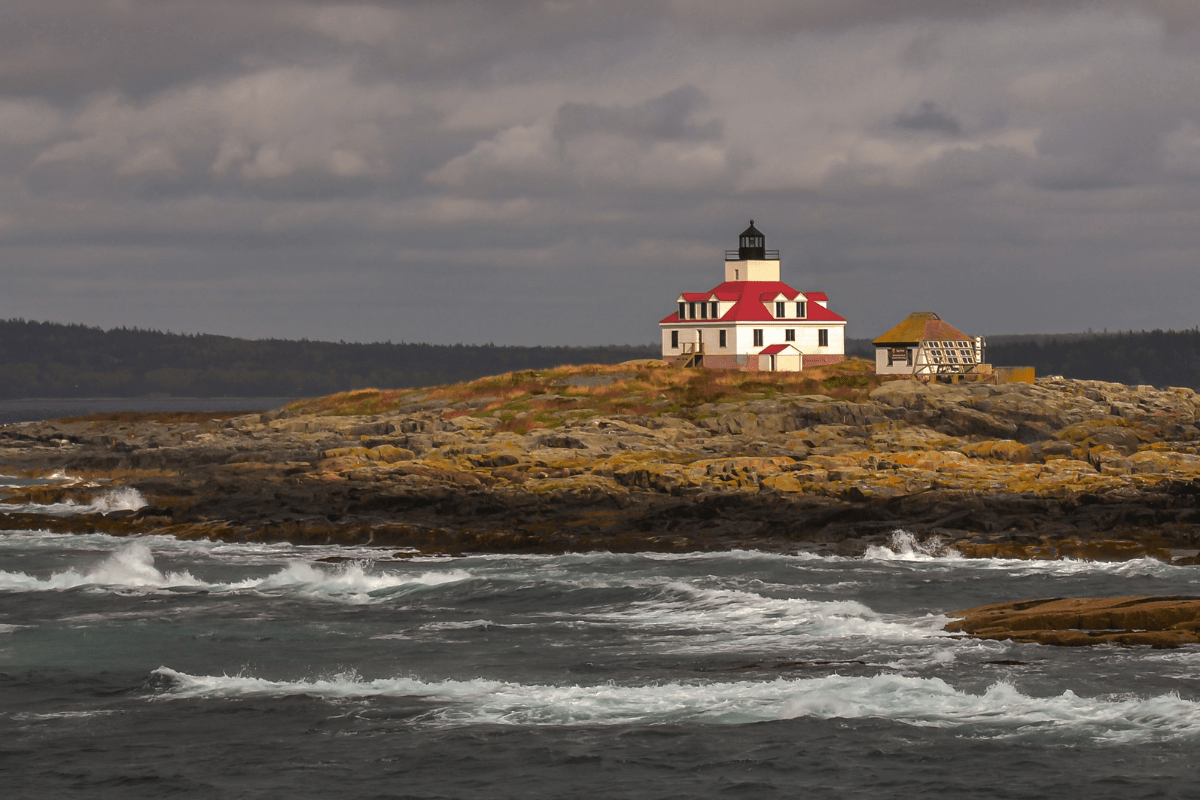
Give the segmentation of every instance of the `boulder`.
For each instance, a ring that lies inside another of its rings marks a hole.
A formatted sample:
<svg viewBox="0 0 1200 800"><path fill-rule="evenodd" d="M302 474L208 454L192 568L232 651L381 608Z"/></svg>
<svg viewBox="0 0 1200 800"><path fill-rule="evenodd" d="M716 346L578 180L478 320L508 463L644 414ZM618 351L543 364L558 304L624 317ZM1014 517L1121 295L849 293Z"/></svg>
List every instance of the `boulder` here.
<svg viewBox="0 0 1200 800"><path fill-rule="evenodd" d="M1171 648L1200 642L1200 597L1182 596L1139 596L1110 598L1045 598L993 604L949 613L953 620L944 627L946 631L963 633L973 638L1072 646L1101 644L1148 645L1158 648Z"/></svg>

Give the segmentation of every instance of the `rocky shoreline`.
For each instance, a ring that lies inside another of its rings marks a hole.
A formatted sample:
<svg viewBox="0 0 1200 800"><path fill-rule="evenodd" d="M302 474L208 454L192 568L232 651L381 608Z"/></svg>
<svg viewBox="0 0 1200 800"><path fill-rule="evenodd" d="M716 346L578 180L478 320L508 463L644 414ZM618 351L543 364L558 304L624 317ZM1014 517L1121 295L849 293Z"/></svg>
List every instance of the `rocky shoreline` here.
<svg viewBox="0 0 1200 800"><path fill-rule="evenodd" d="M856 397L795 393L762 377L735 390L701 392L692 371L641 364L502 376L489 384L386 395L390 407L375 413L349 413L365 403L300 403L268 413L221 419L89 419L0 426L0 475L71 475L42 487L0 489L0 528L147 533L238 541L365 544L419 553L722 550L734 548L854 555L904 529L932 552L944 547L969 557L1129 559L1146 556L1194 564L1200 555L1200 430L1195 422L1200 400L1193 391L1070 380L1006 385L883 383L860 366L829 374L828 386L861 385ZM117 486L137 489L147 504L137 509L61 515L42 512L37 505L71 499L85 504Z"/></svg>

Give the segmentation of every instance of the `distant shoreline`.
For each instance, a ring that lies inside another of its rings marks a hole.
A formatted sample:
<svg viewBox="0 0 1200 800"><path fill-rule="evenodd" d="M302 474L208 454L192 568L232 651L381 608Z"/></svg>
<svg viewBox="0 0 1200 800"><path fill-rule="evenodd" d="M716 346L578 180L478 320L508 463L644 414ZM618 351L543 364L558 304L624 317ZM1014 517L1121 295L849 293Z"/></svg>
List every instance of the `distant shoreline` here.
<svg viewBox="0 0 1200 800"><path fill-rule="evenodd" d="M0 400L0 425L41 421L100 413L132 412L153 413L192 412L259 412L278 408L298 398L292 397L225 397L221 398L203 397L101 397L97 398L35 398Z"/></svg>

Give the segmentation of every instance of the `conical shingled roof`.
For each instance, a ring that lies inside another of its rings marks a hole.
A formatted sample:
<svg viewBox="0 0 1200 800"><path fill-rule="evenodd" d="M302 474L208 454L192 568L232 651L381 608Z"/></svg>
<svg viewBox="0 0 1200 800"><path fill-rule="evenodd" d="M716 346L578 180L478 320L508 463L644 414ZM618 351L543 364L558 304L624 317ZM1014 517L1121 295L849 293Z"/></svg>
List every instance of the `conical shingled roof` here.
<svg viewBox="0 0 1200 800"><path fill-rule="evenodd" d="M902 322L873 341L875 346L910 344L931 340L935 341L948 340L972 340L972 338L945 322L935 312L913 312Z"/></svg>

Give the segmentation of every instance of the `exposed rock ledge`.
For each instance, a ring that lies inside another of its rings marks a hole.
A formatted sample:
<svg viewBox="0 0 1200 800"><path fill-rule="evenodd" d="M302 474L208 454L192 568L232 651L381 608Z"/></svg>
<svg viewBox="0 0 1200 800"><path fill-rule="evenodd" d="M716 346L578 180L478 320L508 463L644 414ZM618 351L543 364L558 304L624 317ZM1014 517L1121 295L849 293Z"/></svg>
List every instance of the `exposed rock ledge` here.
<svg viewBox="0 0 1200 800"><path fill-rule="evenodd" d="M476 384L424 391L349 395L340 406L319 400L278 411L215 421L89 420L0 426L0 474L60 471L86 479L35 490L0 490L0 528L45 528L263 541L366 544L431 552L559 552L597 549L683 551L740 548L856 555L900 528L973 557L1128 559L1147 556L1194 564L1200 544L1200 400L1193 391L1067 380L1003 386L927 385L909 381L883 383L863 366L850 365L801 391L773 376L725 376L639 365L505 376ZM93 498L115 484L137 488L149 502L141 510L54 517L22 504ZM382 397L392 404L385 412L344 414L349 401L369 409ZM718 381L754 381L731 389Z"/></svg>
<svg viewBox="0 0 1200 800"><path fill-rule="evenodd" d="M1149 645L1159 648L1171 648L1200 642L1200 597L1166 596L1140 596L1111 598L1039 599L995 604L949 613L955 619L944 628L948 631L965 633L974 638L1071 646L1082 646L1109 643L1125 645Z"/></svg>

